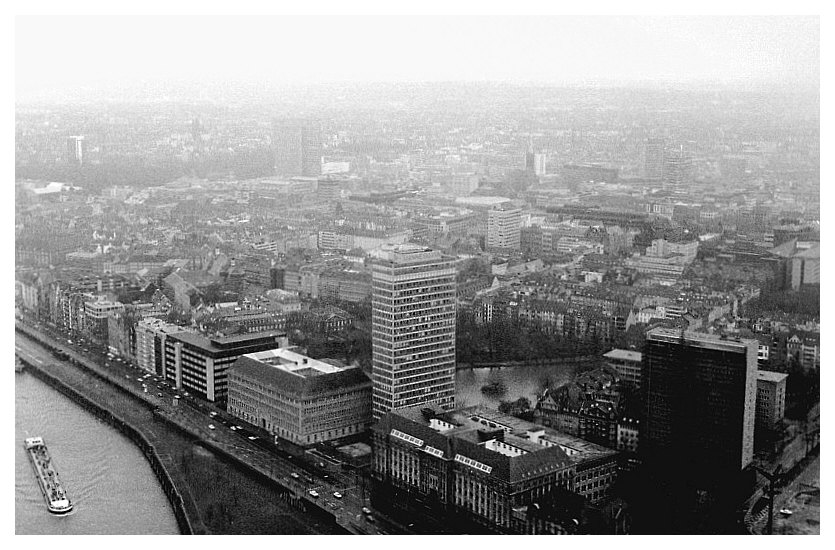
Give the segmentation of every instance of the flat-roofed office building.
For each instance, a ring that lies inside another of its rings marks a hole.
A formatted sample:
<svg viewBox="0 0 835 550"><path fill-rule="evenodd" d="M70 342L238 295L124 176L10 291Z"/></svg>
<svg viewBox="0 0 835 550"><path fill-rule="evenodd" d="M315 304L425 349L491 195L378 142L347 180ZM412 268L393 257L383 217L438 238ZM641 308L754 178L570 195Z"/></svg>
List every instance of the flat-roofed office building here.
<svg viewBox="0 0 835 550"><path fill-rule="evenodd" d="M757 428L772 429L782 421L785 415L786 380L789 374L762 370L758 370L757 375L756 425Z"/></svg>
<svg viewBox="0 0 835 550"><path fill-rule="evenodd" d="M725 339L713 335L660 328L648 331L643 356L642 386L645 399L645 417L639 448L646 461L672 468L678 476L686 476L704 481L737 474L750 465L753 455L757 378L757 341Z"/></svg>
<svg viewBox="0 0 835 550"><path fill-rule="evenodd" d="M229 389L227 409L231 415L267 430L276 436L301 445L308 445L352 435L365 431L371 422L371 380L357 367L349 367L332 360L318 360L310 358L291 348L281 348L240 356L229 371Z"/></svg>
<svg viewBox="0 0 835 550"><path fill-rule="evenodd" d="M227 395L228 370L238 357L246 354L273 349L287 345L286 333L270 330L269 332L253 333L224 337L207 337L196 333L184 332L167 335L164 344L164 374L166 379L174 383L176 388L188 390L210 401L225 404Z"/></svg>
<svg viewBox="0 0 835 550"><path fill-rule="evenodd" d="M439 251L412 244L387 245L372 265L372 350L373 411L375 420L390 410L430 403L435 403L446 410L454 406L455 382L456 274L453 258L445 256Z"/></svg>

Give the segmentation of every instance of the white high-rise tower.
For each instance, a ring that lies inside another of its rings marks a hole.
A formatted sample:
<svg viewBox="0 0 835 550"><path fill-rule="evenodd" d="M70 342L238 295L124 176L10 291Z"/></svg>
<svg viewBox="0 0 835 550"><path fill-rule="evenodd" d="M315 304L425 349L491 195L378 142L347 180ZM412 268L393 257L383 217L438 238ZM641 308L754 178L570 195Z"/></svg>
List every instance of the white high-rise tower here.
<svg viewBox="0 0 835 550"><path fill-rule="evenodd" d="M449 409L454 408L455 382L456 273L453 259L429 248L412 244L385 246L380 257L373 263L372 296L372 345L373 415L376 420L390 410L430 403Z"/></svg>

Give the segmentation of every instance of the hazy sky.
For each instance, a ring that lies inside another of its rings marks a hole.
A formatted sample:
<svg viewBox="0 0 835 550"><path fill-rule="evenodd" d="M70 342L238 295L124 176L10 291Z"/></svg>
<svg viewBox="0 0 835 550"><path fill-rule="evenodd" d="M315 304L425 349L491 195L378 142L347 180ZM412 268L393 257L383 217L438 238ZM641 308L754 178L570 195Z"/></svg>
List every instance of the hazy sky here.
<svg viewBox="0 0 835 550"><path fill-rule="evenodd" d="M595 81L721 80L726 81L753 80L819 86L820 54L820 29L818 17L594 17L541 15L488 17L483 16L321 17L17 17L15 27L15 68L17 101L42 92L109 83L130 84L143 81L219 80L294 83L345 81L474 81L518 80L560 83Z"/></svg>

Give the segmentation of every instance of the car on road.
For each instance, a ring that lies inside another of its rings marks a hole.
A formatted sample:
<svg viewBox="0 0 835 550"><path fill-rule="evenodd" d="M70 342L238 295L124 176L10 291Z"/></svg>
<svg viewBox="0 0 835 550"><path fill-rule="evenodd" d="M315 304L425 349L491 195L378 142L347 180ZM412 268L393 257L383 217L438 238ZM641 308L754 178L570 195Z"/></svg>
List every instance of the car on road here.
<svg viewBox="0 0 835 550"><path fill-rule="evenodd" d="M371 510L370 509L366 507L362 507L362 512L367 515L371 514Z"/></svg>
<svg viewBox="0 0 835 550"><path fill-rule="evenodd" d="M299 476L296 472L292 472L291 475L292 478L297 479L299 478Z"/></svg>
<svg viewBox="0 0 835 550"><path fill-rule="evenodd" d="M250 436L247 438L251 441L257 440L258 438L254 436Z"/></svg>
<svg viewBox="0 0 835 550"><path fill-rule="evenodd" d="M317 498L319 497L319 493L315 490L312 489L307 492L312 496L312 497Z"/></svg>
<svg viewBox="0 0 835 550"><path fill-rule="evenodd" d="M339 492L338 491L333 493L333 496L338 499L341 499L343 495Z"/></svg>
<svg viewBox="0 0 835 550"><path fill-rule="evenodd" d="M235 426L230 426L230 430L235 431L237 430L237 427Z"/></svg>
<svg viewBox="0 0 835 550"><path fill-rule="evenodd" d="M162 393L158 393L157 396L161 398L163 397L163 394Z"/></svg>
<svg viewBox="0 0 835 550"><path fill-rule="evenodd" d="M779 510L780 513L786 516L789 516L793 514L793 511L787 508L783 508Z"/></svg>
<svg viewBox="0 0 835 550"><path fill-rule="evenodd" d="M209 411L209 416L212 418L216 417L218 412L212 411L210 413Z"/></svg>
<svg viewBox="0 0 835 550"><path fill-rule="evenodd" d="M213 424L209 424L208 427L211 430L215 430L216 428Z"/></svg>

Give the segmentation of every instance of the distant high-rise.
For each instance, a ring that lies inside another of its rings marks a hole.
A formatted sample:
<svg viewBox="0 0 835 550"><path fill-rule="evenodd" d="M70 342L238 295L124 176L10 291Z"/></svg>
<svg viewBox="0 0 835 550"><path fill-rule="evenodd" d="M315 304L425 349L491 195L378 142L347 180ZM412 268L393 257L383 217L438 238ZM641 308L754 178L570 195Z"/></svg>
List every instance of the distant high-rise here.
<svg viewBox="0 0 835 550"><path fill-rule="evenodd" d="M692 182L693 171L692 158L690 154L682 144L678 147L665 151L663 165L663 180L665 185L672 187L679 188L687 185Z"/></svg>
<svg viewBox="0 0 835 550"><path fill-rule="evenodd" d="M712 335L668 329L654 329L647 333L643 357L641 385L644 396L646 417L640 437L640 450L645 462L657 471L672 471L675 477L695 485L711 485L736 476L752 462L757 388L757 361L758 345L756 340L731 340Z"/></svg>
<svg viewBox="0 0 835 550"><path fill-rule="evenodd" d="M534 155L534 171L537 176L542 176L546 175L546 171L547 155L543 153L539 153Z"/></svg>
<svg viewBox="0 0 835 550"><path fill-rule="evenodd" d="M322 143L321 128L317 122L305 119L277 119L273 123L272 145L275 157L275 170L278 175L293 176L317 176L321 175Z"/></svg>
<svg viewBox="0 0 835 550"><path fill-rule="evenodd" d="M644 160L645 178L652 180L661 180L663 176L664 156L664 140L661 138L654 138L646 140L645 149Z"/></svg>
<svg viewBox="0 0 835 550"><path fill-rule="evenodd" d="M318 179L317 188L317 194L320 199L330 202L338 200L341 196L342 187L344 183L341 179L330 176L325 176Z"/></svg>
<svg viewBox="0 0 835 550"><path fill-rule="evenodd" d="M535 154L532 150L525 153L525 169L527 172L534 173L535 171Z"/></svg>
<svg viewBox="0 0 835 550"><path fill-rule="evenodd" d="M84 143L84 136L71 136L67 138L67 159L70 164L74 164L80 166L82 166L84 162L84 154L85 150Z"/></svg>
<svg viewBox="0 0 835 550"><path fill-rule="evenodd" d="M202 156L203 152L203 141L202 137L203 129L199 118L194 118L191 125L191 129L193 148L193 156L196 157Z"/></svg>
<svg viewBox="0 0 835 550"><path fill-rule="evenodd" d="M518 250L521 245L521 209L512 206L508 203L504 203L488 211L487 246L488 250L501 252L502 251L508 252L514 250Z"/></svg>
<svg viewBox="0 0 835 550"><path fill-rule="evenodd" d="M373 415L377 420L388 411L430 403L434 403L444 409L454 408L455 386L456 278L454 259L443 255L438 251L412 244L387 245L372 266L372 345Z"/></svg>
<svg viewBox="0 0 835 550"><path fill-rule="evenodd" d="M536 161L536 156L533 149L533 144L529 141L528 147L525 154L525 171L531 173L535 173Z"/></svg>

